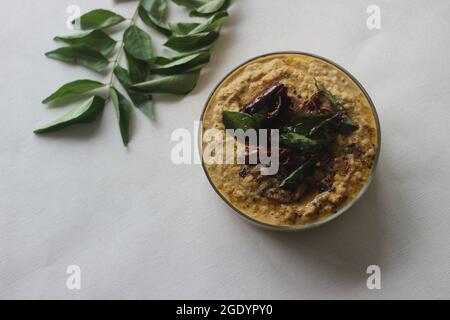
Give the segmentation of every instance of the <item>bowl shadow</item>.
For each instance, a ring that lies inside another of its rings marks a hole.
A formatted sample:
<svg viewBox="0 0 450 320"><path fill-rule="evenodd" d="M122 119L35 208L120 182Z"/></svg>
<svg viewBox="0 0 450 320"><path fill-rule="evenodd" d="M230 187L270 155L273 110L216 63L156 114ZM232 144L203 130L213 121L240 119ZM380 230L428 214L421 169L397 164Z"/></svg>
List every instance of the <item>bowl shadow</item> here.
<svg viewBox="0 0 450 320"><path fill-rule="evenodd" d="M325 273L337 273L364 286L367 278L366 270L369 265L378 265L385 268L387 263L385 252L388 244L384 241L383 233L387 210L380 185L379 178L375 177L370 186L360 200L341 216L319 227L294 233L287 233L267 230L252 226L257 232L256 237L270 247L275 248L280 256L289 256L292 263L302 269L306 268Z"/></svg>

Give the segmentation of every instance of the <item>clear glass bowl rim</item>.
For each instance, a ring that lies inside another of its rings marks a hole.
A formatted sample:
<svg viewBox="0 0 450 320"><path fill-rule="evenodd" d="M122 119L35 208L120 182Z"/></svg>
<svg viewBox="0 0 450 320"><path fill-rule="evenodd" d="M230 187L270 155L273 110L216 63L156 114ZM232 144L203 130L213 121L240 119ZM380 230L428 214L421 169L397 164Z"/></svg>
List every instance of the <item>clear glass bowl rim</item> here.
<svg viewBox="0 0 450 320"><path fill-rule="evenodd" d="M199 147L202 166L209 182L215 191L233 210L235 214L247 221L262 228L279 231L302 231L320 226L337 218L353 206L363 195L367 190L373 179L376 170L381 149L381 131L379 118L374 103L365 89L357 79L347 70L338 64L328 59L318 55L299 51L282 51L264 54L254 57L242 63L231 71L224 77L219 82L212 91L207 100L202 112L200 119L200 123L202 123L207 108L213 96L223 83L227 79L235 72L244 66L249 64L257 60L267 57L281 55L295 55L306 56L318 59L330 64L337 68L347 75L360 89L364 94L369 103L375 119L377 131L377 140L378 146L376 156L374 160L371 173L364 187L360 190L359 194L337 212L323 219L304 225L275 225L262 222L247 215L233 205L216 187L211 179L206 167L203 159L202 140L203 126L200 124L199 133Z"/></svg>

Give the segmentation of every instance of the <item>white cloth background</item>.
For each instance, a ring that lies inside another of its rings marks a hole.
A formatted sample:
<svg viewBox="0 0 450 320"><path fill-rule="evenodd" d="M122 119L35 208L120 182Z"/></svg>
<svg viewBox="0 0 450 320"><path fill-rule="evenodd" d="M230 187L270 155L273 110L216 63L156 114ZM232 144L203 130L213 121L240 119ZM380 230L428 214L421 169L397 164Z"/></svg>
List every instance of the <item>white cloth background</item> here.
<svg viewBox="0 0 450 320"><path fill-rule="evenodd" d="M184 99L157 99L158 122L153 124L136 111L133 139L128 150L122 147L113 110L108 108L99 124L74 127L63 132L43 137L34 136L31 130L66 111L61 108L46 108L39 101L65 82L95 76L92 72L44 58L43 53L55 47L52 36L66 33L67 6L78 3L84 12L99 7L113 8L122 14L131 15L134 2L115 5L110 0L15 0L1 10L0 88L2 103L0 119L0 298L326 298L450 298L450 196L449 192L450 80L449 63L450 1L367 1L239 0L230 12L231 17L217 45L213 59L193 93ZM296 50L319 54L344 66L362 82L377 106L382 128L382 152L375 180L365 196L345 215L325 226L299 234L285 234L261 230L236 217L211 188L200 166L175 166L170 162L171 132L178 127L192 130L210 92L225 74L242 62L257 55L282 50ZM82 290L69 291L66 287L66 267L79 264L82 272ZM366 267L373 264L380 265L382 274L382 290L366 289ZM373 3L381 7L382 30L366 29L366 8ZM180 20L182 9L172 7L171 20Z"/></svg>

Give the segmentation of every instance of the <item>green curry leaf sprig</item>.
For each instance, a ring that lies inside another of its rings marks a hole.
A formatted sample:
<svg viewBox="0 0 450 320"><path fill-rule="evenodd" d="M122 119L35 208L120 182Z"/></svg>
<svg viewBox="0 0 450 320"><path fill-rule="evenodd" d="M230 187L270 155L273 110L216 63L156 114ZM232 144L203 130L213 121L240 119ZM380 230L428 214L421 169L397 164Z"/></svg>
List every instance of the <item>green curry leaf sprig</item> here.
<svg viewBox="0 0 450 320"><path fill-rule="evenodd" d="M80 65L103 75L109 70L110 76L109 81L103 82L86 79L72 81L64 85L42 101L45 104L60 104L82 98L88 94L93 94L78 106L53 122L33 132L41 134L59 130L75 124L92 122L101 115L106 104L111 101L115 111L124 146L128 145L131 135L131 120L134 106L150 119L155 118L153 97L157 95L186 95L195 88L202 68L210 61L212 47L218 38L221 28L228 19L227 11L234 1L230 0L171 0L176 4L188 8L191 16L205 17L204 23L190 22L169 23L167 19L168 9L168 0L137 0L137 7L131 19L127 19L119 14L106 9L97 9L84 14L72 22L81 30L78 34L66 36L56 36L55 40L67 45L46 53L47 57L68 63ZM158 55L150 33L136 25L139 19L152 30L162 34L168 39L164 44L166 55ZM130 21L123 33L122 41L115 41L110 35L112 27L120 25ZM116 80L125 92L120 92L115 85ZM127 67L120 65L124 56ZM115 0L122 3L125 0Z"/></svg>

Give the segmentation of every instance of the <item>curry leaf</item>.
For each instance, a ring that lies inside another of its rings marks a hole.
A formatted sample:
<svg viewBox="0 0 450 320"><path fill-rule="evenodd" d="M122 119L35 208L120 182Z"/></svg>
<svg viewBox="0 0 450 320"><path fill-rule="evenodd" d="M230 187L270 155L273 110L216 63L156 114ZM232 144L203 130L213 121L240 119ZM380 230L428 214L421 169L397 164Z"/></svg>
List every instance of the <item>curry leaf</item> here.
<svg viewBox="0 0 450 320"><path fill-rule="evenodd" d="M204 52L196 53L184 56L171 58L162 58L160 59L162 63L158 64L154 64L152 71L156 73L163 74L168 74L177 73L185 71L199 68L209 62L210 58L210 51L202 51Z"/></svg>
<svg viewBox="0 0 450 320"><path fill-rule="evenodd" d="M223 122L226 129L231 129L236 130L241 129L245 131L249 129L257 129L260 124L260 120L252 115L246 113L240 112L236 112L224 111L222 115L223 115Z"/></svg>
<svg viewBox="0 0 450 320"><path fill-rule="evenodd" d="M159 21L165 21L167 14L168 9L167 0L141 0L141 5L148 13L151 16L155 19Z"/></svg>
<svg viewBox="0 0 450 320"><path fill-rule="evenodd" d="M303 135L295 133L282 133L280 136L280 144L290 147L300 152L306 153L310 153L317 152L325 148L329 143L325 140L317 140L311 139Z"/></svg>
<svg viewBox="0 0 450 320"><path fill-rule="evenodd" d="M92 11L91 11L72 21L72 24L76 25L78 23L81 30L101 29L113 26L123 22L125 18L111 11L103 9L97 9Z"/></svg>
<svg viewBox="0 0 450 320"><path fill-rule="evenodd" d="M316 82L316 86L319 91L331 104L335 111L343 111L344 107L341 101L335 97L323 84ZM347 115L343 112L339 126L339 131L344 134L350 134L355 131L359 129L359 126Z"/></svg>
<svg viewBox="0 0 450 320"><path fill-rule="evenodd" d="M60 130L67 127L75 124L92 122L99 116L103 109L105 104L105 100L98 96L93 96L78 107L72 110L63 116L54 121L47 125L34 131L37 135L38 134L46 133Z"/></svg>
<svg viewBox="0 0 450 320"><path fill-rule="evenodd" d="M218 39L219 33L215 31L205 32L189 35L181 36L175 35L171 36L168 40L164 45L169 48L173 49L180 52L185 52L192 51L203 48L211 44Z"/></svg>
<svg viewBox="0 0 450 320"><path fill-rule="evenodd" d="M132 82L129 74L127 70L119 66L114 69L114 74L119 81L122 86L125 90L135 106L137 108L149 118L154 120L155 116L153 98L151 94L139 91L135 89L131 88Z"/></svg>
<svg viewBox="0 0 450 320"><path fill-rule="evenodd" d="M138 12L139 16L144 23L148 26L158 31L168 37L171 36L172 33L169 27L165 22L157 20L157 19L152 16L148 14L144 7L140 6L138 10Z"/></svg>
<svg viewBox="0 0 450 320"><path fill-rule="evenodd" d="M353 132L358 130L359 128L359 126L354 122L348 116L344 115L341 120L340 124L339 125L339 130L342 134L347 135L351 134Z"/></svg>
<svg viewBox="0 0 450 320"><path fill-rule="evenodd" d="M130 78L128 70L120 66L116 66L114 70L114 74L119 81L123 88L127 90L128 89L133 85L133 83Z"/></svg>
<svg viewBox="0 0 450 320"><path fill-rule="evenodd" d="M47 57L69 63L79 64L97 72L105 71L113 60L114 65L110 83L114 82L115 77L129 96L126 97L110 84L110 96L118 117L124 144L129 142L129 114L133 105L150 118L154 118L154 106L153 95L183 95L192 91L196 86L202 67L210 61L210 49L217 38L221 27L228 17L226 10L233 0L173 0L176 4L185 6L191 10L191 15L208 16L207 20L202 23L193 22L168 24L166 21L168 12L168 0L138 0L137 5L137 12L131 19L127 19L111 10L95 9L70 22L83 32L73 35L56 36L55 40L64 42L70 45L46 53ZM36 134L57 130L73 124L93 121L104 107L106 101L96 95L79 107L43 128L37 129ZM103 83L91 80L77 80L64 85L44 100L43 103L61 102L107 86ZM137 17L140 17L143 23L168 37L164 56L155 57L152 40L148 34L137 26ZM117 25L126 20L130 20L130 24L123 34L123 44L117 52L116 58L107 59L114 51L118 42L102 30ZM120 66L122 54L124 54L128 65L128 70ZM134 0L113 0L117 2L130 2Z"/></svg>
<svg viewBox="0 0 450 320"><path fill-rule="evenodd" d="M95 30L91 31L85 32L75 35L65 36L58 36L53 39L61 41L73 45L80 44L90 48L101 53L106 56L112 53L116 45L116 41L114 40L104 32L100 30Z"/></svg>
<svg viewBox="0 0 450 320"><path fill-rule="evenodd" d="M211 0L207 2L206 2L202 5L194 9L193 13L206 14L211 14L216 12L222 8L226 1L227 0Z"/></svg>
<svg viewBox="0 0 450 320"><path fill-rule="evenodd" d="M295 170L285 179L281 182L280 187L283 188L290 188L294 187L304 180L307 177L311 174L317 159L315 158L317 157L311 157L311 158Z"/></svg>
<svg viewBox="0 0 450 320"><path fill-rule="evenodd" d="M77 80L64 85L51 95L42 101L42 103L46 104L50 102L58 102L63 101L80 95L100 88L106 85L98 81L88 80Z"/></svg>
<svg viewBox="0 0 450 320"><path fill-rule="evenodd" d="M174 35L183 35L181 36L187 35L193 31L191 30L193 30L199 27L202 24L196 23L170 23L169 26L170 29Z"/></svg>
<svg viewBox="0 0 450 320"><path fill-rule="evenodd" d="M123 142L126 147L129 143L130 137L131 120L132 112L132 108L131 104L128 99L125 98L118 90L111 86L110 91L110 96L114 106Z"/></svg>
<svg viewBox="0 0 450 320"><path fill-rule="evenodd" d="M137 59L130 54L128 52L125 48L124 50L126 59L129 71L130 78L132 83L142 82L148 79L147 78L147 77L150 73L150 68L149 64L145 61L144 61Z"/></svg>
<svg viewBox="0 0 450 320"><path fill-rule="evenodd" d="M46 54L47 57L69 63L79 64L97 72L101 72L105 70L109 65L109 61L100 53L83 45L71 45L73 46L63 47L47 53Z"/></svg>
<svg viewBox="0 0 450 320"><path fill-rule="evenodd" d="M333 108L337 111L343 110L343 106L341 102L322 84L316 81L316 87L321 94L330 102Z"/></svg>
<svg viewBox="0 0 450 320"><path fill-rule="evenodd" d="M304 135L311 135L312 133L317 131L319 127L323 126L324 122L325 121L333 117L336 113L332 112L323 114L315 114L303 112L298 114L297 114L291 123L291 125L287 127L282 127L282 131L288 132L292 132Z"/></svg>
<svg viewBox="0 0 450 320"><path fill-rule="evenodd" d="M336 127L332 125L335 121L337 118L343 116L339 113L335 113L335 114L327 119L326 119L314 127L310 129L309 135L312 136L316 134L319 131L324 128L331 127L335 128Z"/></svg>
<svg viewBox="0 0 450 320"><path fill-rule="evenodd" d="M233 4L235 0L207 0L209 1L204 1L203 5L193 9L190 13L191 16L199 16L201 17L210 15L220 11L226 11Z"/></svg>
<svg viewBox="0 0 450 320"><path fill-rule="evenodd" d="M196 23L175 23L169 24L170 29L171 29L173 34L180 36L196 34L202 32L215 31L221 27L228 19L228 12L219 12L210 17L207 21L202 24Z"/></svg>
<svg viewBox="0 0 450 320"><path fill-rule="evenodd" d="M153 56L153 47L152 40L148 34L144 31L136 26L130 26L125 32L123 42L124 40L124 46L129 54L137 59L145 61L150 60Z"/></svg>
<svg viewBox="0 0 450 320"><path fill-rule="evenodd" d="M199 7L205 4L208 0L171 0L178 5L184 6L189 9L194 9Z"/></svg>
<svg viewBox="0 0 450 320"><path fill-rule="evenodd" d="M190 31L189 34L194 34L202 32L218 30L216 29L220 28L228 19L228 13L224 11L216 13L212 16L204 23L198 26Z"/></svg>
<svg viewBox="0 0 450 320"><path fill-rule="evenodd" d="M149 93L154 94L160 94L183 95L187 94L192 91L195 87L197 83L200 74L200 70L197 71L155 78L148 81L133 85L132 88Z"/></svg>

